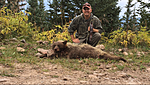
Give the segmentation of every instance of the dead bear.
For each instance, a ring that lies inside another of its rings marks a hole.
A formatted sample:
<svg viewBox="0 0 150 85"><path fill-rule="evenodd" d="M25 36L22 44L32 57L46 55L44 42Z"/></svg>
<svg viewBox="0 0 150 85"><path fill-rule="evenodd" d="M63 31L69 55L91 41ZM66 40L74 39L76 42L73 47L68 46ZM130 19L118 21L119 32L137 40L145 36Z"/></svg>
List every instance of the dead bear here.
<svg viewBox="0 0 150 85"><path fill-rule="evenodd" d="M58 42L54 42L52 45L52 49L57 57L63 57L61 56L66 57L71 59L84 58L98 58L107 60L108 59L113 60L117 60L117 61L121 60L125 62L127 62L124 58L116 56L113 56L108 53L103 51L99 49L97 49L97 48L87 44L83 44L77 45L78 44L67 43L67 41L56 41Z"/></svg>

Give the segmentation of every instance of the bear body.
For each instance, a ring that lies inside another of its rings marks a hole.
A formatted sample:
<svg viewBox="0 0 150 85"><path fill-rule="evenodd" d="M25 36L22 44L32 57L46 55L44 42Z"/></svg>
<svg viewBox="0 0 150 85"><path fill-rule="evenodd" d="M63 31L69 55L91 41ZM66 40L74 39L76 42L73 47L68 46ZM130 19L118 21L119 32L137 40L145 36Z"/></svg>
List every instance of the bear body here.
<svg viewBox="0 0 150 85"><path fill-rule="evenodd" d="M83 44L77 45L78 44L67 43L67 41L62 42L58 41L56 43L55 41L52 45L52 49L57 57L63 57L61 56L66 57L71 59L84 58L97 58L104 59L108 60L106 59L115 60L121 60L125 62L127 61L124 59L124 58L116 56L113 56L108 53L101 50L97 48L87 44Z"/></svg>

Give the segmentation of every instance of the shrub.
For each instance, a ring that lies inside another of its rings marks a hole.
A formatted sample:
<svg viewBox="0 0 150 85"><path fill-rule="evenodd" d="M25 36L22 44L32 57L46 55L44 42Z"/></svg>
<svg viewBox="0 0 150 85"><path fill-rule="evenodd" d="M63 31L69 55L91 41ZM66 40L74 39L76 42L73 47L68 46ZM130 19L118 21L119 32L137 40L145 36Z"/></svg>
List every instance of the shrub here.
<svg viewBox="0 0 150 85"><path fill-rule="evenodd" d="M0 35L1 35L6 38L14 37L25 36L23 37L28 36L28 38L31 38L36 31L33 31L36 29L31 27L33 25L30 23L28 23L28 16L23 13L24 12L16 13L12 12L11 10L6 8L7 7L5 7L1 9L0 12ZM31 13L27 12L25 12L29 14Z"/></svg>
<svg viewBox="0 0 150 85"><path fill-rule="evenodd" d="M114 44L114 45L118 44L125 47L133 45L133 46L142 45L146 45L150 46L150 36L148 30L147 32L145 27L141 27L141 30L137 32L132 32L134 31L128 30L127 32L125 31L121 28L116 31L112 32L110 38L112 38L108 40L108 43Z"/></svg>
<svg viewBox="0 0 150 85"><path fill-rule="evenodd" d="M60 28L59 32L58 30L58 33L56 29L53 29L49 31L45 31L37 34L36 36L36 40L47 40L51 42L52 43L54 41L62 40L66 40L71 42L71 38L68 34L68 27L67 29L68 25L69 24L65 24L62 28L60 25L55 25L55 28Z"/></svg>

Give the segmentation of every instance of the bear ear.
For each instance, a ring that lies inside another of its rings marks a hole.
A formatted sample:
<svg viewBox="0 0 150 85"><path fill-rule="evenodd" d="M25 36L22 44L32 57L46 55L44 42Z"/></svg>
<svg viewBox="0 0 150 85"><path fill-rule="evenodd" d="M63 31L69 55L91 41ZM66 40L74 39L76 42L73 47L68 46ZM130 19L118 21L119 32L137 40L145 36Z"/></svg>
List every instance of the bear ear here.
<svg viewBox="0 0 150 85"><path fill-rule="evenodd" d="M66 39L63 43L65 46L67 43Z"/></svg>

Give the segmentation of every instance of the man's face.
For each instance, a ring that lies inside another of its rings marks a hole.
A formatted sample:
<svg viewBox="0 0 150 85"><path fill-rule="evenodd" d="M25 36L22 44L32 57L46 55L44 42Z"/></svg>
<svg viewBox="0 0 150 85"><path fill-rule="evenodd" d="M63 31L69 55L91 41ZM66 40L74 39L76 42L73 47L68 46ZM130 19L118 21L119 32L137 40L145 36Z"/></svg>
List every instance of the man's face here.
<svg viewBox="0 0 150 85"><path fill-rule="evenodd" d="M92 9L90 8L84 7L86 8L82 8L82 13L83 11L84 16L90 16L90 15L92 11Z"/></svg>
<svg viewBox="0 0 150 85"><path fill-rule="evenodd" d="M82 8L82 13L83 11L84 16L89 17L90 17L92 11L91 6L89 3L85 3Z"/></svg>

